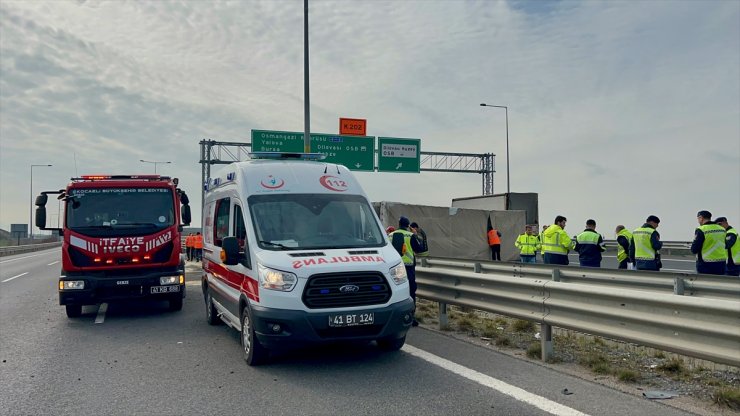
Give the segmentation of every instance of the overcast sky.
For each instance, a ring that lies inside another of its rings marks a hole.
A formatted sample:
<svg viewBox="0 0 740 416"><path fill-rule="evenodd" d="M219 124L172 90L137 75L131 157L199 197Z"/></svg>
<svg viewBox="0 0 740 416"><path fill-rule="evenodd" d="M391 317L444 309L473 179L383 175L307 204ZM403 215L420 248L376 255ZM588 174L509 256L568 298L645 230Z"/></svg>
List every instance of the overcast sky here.
<svg viewBox="0 0 740 416"><path fill-rule="evenodd" d="M481 102L509 107L511 191L539 193L541 223L550 223L557 214L568 216L568 232L579 232L587 218L594 218L605 237L612 238L615 224L638 228L649 214L659 215L664 240L691 240L700 208L728 217L731 224L740 225L740 1L587 1L583 2L477 1L345 1L310 1L311 132L337 133L339 117L367 118L368 135L419 138L425 151L496 153L495 193L506 192L505 117L502 109L479 107ZM299 0L230 2L0 1L0 228L30 221L30 164L54 164L48 168L34 168L33 192L63 188L72 176L96 173L153 173L154 166L139 159L173 162L158 167L158 173L179 177L192 202L195 222L200 220L199 140L249 141L251 129L303 131L303 2ZM481 195L481 175L436 173L395 174L357 173L371 199L449 207L452 198Z"/></svg>

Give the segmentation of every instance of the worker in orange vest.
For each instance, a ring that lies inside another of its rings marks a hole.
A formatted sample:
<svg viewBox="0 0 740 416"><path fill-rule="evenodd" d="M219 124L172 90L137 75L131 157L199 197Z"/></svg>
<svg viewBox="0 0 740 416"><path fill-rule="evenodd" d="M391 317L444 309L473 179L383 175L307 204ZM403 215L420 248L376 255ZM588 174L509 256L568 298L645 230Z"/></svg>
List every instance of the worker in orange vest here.
<svg viewBox="0 0 740 416"><path fill-rule="evenodd" d="M195 261L199 262L202 261L203 238L200 232L196 232L198 233L194 236L194 251Z"/></svg>
<svg viewBox="0 0 740 416"><path fill-rule="evenodd" d="M501 239L502 234L497 230L492 228L487 232L488 239L488 243L491 250L492 256L492 260L497 261L501 261Z"/></svg>
<svg viewBox="0 0 740 416"><path fill-rule="evenodd" d="M186 236L185 243L186 249L187 261L192 261L193 257L194 235L195 234L191 233Z"/></svg>

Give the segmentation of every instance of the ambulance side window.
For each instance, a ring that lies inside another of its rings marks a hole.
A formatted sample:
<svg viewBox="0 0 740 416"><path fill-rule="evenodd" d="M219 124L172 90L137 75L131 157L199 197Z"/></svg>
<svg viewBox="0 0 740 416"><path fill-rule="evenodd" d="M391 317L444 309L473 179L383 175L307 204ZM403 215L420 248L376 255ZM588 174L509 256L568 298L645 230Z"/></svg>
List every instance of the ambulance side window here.
<svg viewBox="0 0 740 416"><path fill-rule="evenodd" d="M240 206L235 204L234 207L234 211L233 234L237 239L239 246L240 263L251 270L251 261L249 253L247 238L247 233L242 210Z"/></svg>
<svg viewBox="0 0 740 416"><path fill-rule="evenodd" d="M225 198L217 201L216 206L214 230L214 244L217 246L222 246L222 239L228 235L229 227L230 198Z"/></svg>

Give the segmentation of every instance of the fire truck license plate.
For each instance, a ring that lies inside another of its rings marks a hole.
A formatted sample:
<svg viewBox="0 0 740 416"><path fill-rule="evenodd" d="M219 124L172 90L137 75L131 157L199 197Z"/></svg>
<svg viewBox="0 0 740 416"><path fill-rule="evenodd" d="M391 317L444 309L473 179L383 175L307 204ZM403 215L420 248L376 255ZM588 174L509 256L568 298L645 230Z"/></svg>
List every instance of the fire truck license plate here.
<svg viewBox="0 0 740 416"><path fill-rule="evenodd" d="M342 327L364 325L370 325L374 323L374 313L358 313L354 314L329 315L329 327Z"/></svg>
<svg viewBox="0 0 740 416"><path fill-rule="evenodd" d="M155 286L151 287L151 293L153 294L158 293L162 293L179 292L180 290L180 286L178 285L173 285L171 286Z"/></svg>

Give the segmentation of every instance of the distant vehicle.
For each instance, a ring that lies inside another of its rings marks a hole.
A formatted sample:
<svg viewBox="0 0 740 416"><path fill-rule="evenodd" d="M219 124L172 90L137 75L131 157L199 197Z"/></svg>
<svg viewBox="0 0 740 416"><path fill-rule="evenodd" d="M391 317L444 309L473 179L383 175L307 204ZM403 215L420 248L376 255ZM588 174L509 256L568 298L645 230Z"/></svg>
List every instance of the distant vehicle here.
<svg viewBox="0 0 740 416"><path fill-rule="evenodd" d="M43 192L36 199L36 225L42 230L56 230L63 236L62 257L62 269L58 284L60 305L65 305L68 318L81 316L82 307L108 301L137 298L168 299L170 310L181 310L185 295L184 268L180 245L182 226L190 223L190 209L186 194L177 188L177 179L156 175L91 175L73 179L64 190ZM46 205L49 194L59 194L58 198L65 203L63 228L46 228Z"/></svg>
<svg viewBox="0 0 740 416"><path fill-rule="evenodd" d="M202 287L205 299L207 322L215 325L222 321L240 332L244 359L250 365L260 364L269 357L269 350L342 340L376 340L379 347L388 350L400 350L413 320L413 308L405 268L399 255L389 243L379 220L366 196L354 176L346 167L309 159L319 157L314 154L253 154L253 160L229 164L208 180L203 212L204 250Z"/></svg>

